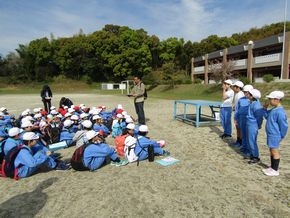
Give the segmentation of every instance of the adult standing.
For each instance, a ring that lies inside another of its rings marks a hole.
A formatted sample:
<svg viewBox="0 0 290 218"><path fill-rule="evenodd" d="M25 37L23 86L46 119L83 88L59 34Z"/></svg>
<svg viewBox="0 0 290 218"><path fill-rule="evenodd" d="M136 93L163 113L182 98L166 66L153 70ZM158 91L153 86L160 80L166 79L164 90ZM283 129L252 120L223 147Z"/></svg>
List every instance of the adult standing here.
<svg viewBox="0 0 290 218"><path fill-rule="evenodd" d="M131 92L129 96L130 96L134 97L134 103L136 112L138 116L138 121L139 125L145 125L145 119L144 108L144 104L145 96L144 98L145 90L145 86L143 82L141 80L141 76L137 75L135 76L134 77L134 87Z"/></svg>
<svg viewBox="0 0 290 218"><path fill-rule="evenodd" d="M46 110L49 114L50 112L51 103L52 93L50 87L48 85L44 85L41 91L41 96L44 106L45 112Z"/></svg>

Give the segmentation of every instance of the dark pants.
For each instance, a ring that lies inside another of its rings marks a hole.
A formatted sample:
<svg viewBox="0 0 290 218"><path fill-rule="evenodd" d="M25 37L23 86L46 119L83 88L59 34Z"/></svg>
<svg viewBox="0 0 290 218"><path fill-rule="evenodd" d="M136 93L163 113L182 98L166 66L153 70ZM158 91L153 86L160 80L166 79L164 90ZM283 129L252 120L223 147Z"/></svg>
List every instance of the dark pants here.
<svg viewBox="0 0 290 218"><path fill-rule="evenodd" d="M145 125L145 121L144 106L144 102L137 102L139 103L135 103L135 109L138 116L138 123L141 124Z"/></svg>
<svg viewBox="0 0 290 218"><path fill-rule="evenodd" d="M43 101L45 112L46 110L49 114L50 112L51 102L50 98L49 100L45 99L41 101Z"/></svg>

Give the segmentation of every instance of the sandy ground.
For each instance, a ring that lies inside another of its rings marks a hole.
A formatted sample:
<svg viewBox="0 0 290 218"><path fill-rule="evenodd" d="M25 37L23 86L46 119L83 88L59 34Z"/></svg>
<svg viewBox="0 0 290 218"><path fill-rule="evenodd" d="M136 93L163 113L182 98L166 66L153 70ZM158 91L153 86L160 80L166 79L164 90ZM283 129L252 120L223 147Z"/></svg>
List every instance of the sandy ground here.
<svg viewBox="0 0 290 218"><path fill-rule="evenodd" d="M264 127L259 131L258 142L260 149L262 164L250 166L236 150L228 145L232 140L224 141L217 136L221 133L221 126L196 128L190 125L172 119L173 111L173 101L152 99L146 101L145 108L151 139L165 139L167 143L167 149L181 162L173 166L164 167L156 163L151 163L144 161L137 167L135 163L124 167L106 166L94 172L76 172L72 170L64 172L54 171L42 172L31 177L17 181L1 178L0 188L1 192L0 205L0 217L143 217L290 217L290 133L281 145L282 161L281 159L280 177L271 178L264 176L261 170L265 165L269 164L268 150L265 146L266 139ZM76 104L84 103L90 106L95 105L106 105L111 108L121 102L127 111L135 116L132 99L124 97L75 94L69 96ZM1 95L0 100L0 106L5 106L10 110L17 113L27 108L42 106L40 99L37 95ZM71 157L74 147L60 151L67 158ZM55 104L59 100L61 96L54 96ZM112 138L107 141L112 144Z"/></svg>

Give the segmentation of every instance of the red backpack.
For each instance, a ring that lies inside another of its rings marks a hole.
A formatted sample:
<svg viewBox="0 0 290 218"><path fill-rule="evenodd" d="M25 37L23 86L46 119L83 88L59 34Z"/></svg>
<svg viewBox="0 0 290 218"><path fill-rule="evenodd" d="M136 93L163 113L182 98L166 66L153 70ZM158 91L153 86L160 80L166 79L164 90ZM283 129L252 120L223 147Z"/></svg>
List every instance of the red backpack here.
<svg viewBox="0 0 290 218"><path fill-rule="evenodd" d="M117 154L121 156L122 158L124 155L125 139L128 138L126 137L130 135L128 134L124 134L126 135L121 135L116 137L114 141L116 148L116 150Z"/></svg>
<svg viewBox="0 0 290 218"><path fill-rule="evenodd" d="M9 151L5 157L2 163L1 172L2 176L5 177L9 177L14 179L17 180L20 178L17 176L18 172L18 168L15 168L15 167L14 163L17 156L22 149L27 149L28 151L28 148L27 148L22 145L17 145L19 146L14 147L10 150Z"/></svg>

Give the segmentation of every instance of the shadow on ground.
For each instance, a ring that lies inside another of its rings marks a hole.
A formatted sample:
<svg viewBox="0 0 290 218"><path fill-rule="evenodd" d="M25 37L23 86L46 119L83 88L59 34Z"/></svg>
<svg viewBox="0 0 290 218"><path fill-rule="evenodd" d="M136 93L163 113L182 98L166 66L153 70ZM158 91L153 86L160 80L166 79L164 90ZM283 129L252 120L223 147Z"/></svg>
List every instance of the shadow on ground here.
<svg viewBox="0 0 290 218"><path fill-rule="evenodd" d="M30 192L22 193L24 194L17 195L6 201L1 204L0 205L0 217L22 217L33 217L43 208L46 203L48 198L47 194L43 192L43 190L49 187L55 182L59 179L56 178L51 178L49 179L44 181L39 184L34 191Z"/></svg>

